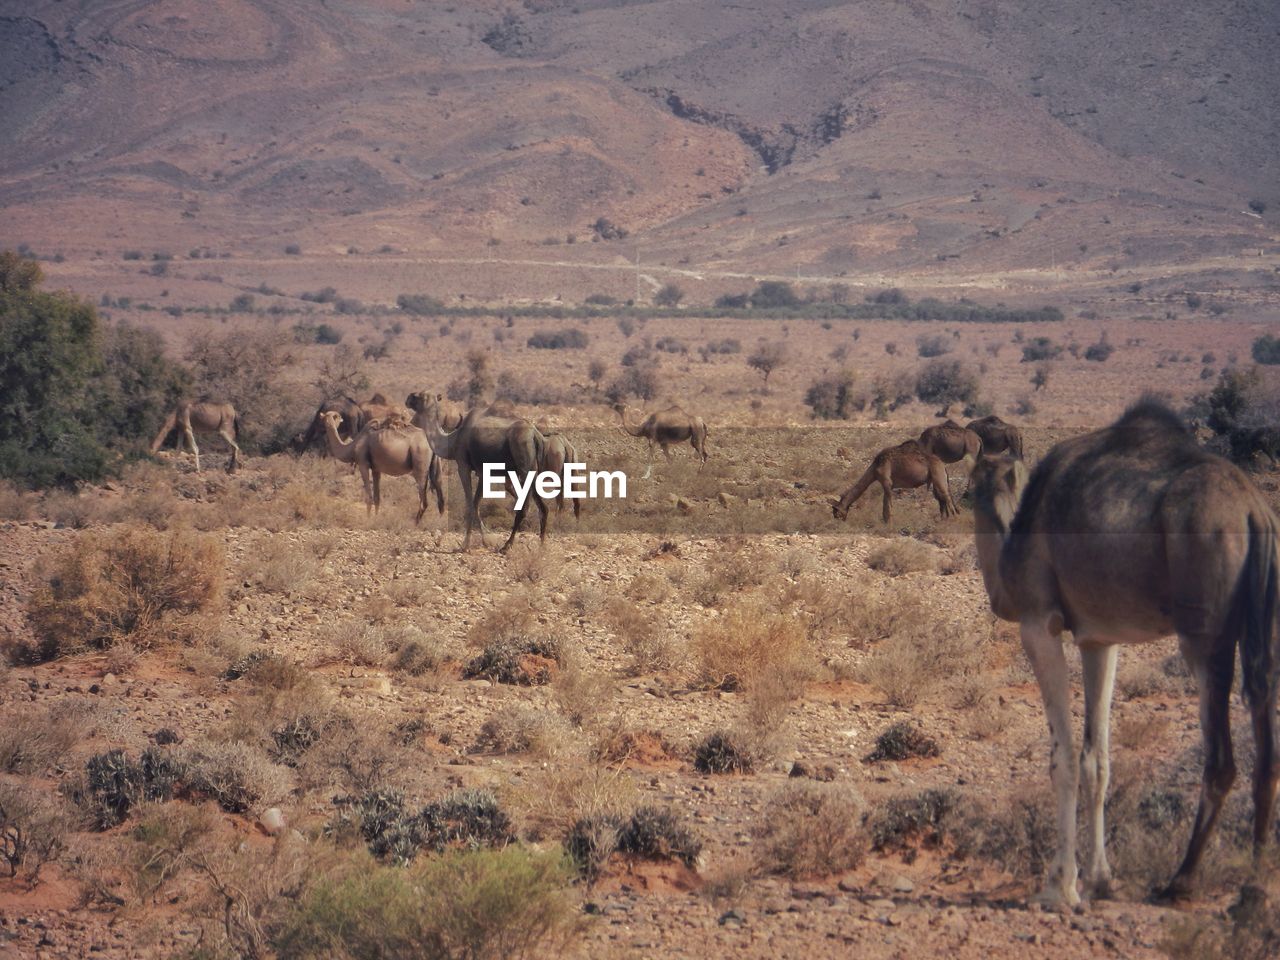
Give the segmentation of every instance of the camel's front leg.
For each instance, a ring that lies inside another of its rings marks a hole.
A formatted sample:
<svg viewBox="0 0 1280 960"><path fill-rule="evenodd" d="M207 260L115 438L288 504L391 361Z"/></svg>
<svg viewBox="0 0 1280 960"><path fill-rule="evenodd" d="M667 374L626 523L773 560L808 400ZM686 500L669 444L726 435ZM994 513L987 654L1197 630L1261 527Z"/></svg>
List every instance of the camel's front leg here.
<svg viewBox="0 0 1280 960"><path fill-rule="evenodd" d="M651 439L648 444L648 461L646 470L640 479L648 479L651 477L653 465L654 445L653 441Z"/></svg>
<svg viewBox="0 0 1280 960"><path fill-rule="evenodd" d="M1105 804L1109 782L1109 718L1118 654L1118 646L1082 641L1081 648L1085 703L1085 717L1080 769L1086 807L1085 826L1085 883L1093 898L1101 899L1110 898L1112 876L1105 849Z"/></svg>
<svg viewBox="0 0 1280 960"><path fill-rule="evenodd" d="M472 521L473 515L477 515L472 493L470 470L460 463L456 466L461 490L465 516L464 538L461 549L462 553L469 549L472 529ZM476 493L480 493L478 487ZM483 540L483 528L481 535Z"/></svg>
<svg viewBox="0 0 1280 960"><path fill-rule="evenodd" d="M360 472L366 501L366 513L368 517L373 511L373 501L374 497L370 466L362 462L358 464Z"/></svg>
<svg viewBox="0 0 1280 960"><path fill-rule="evenodd" d="M234 473L239 465L242 453L231 430L225 427L220 430L220 434L230 447L232 451L231 458L227 468L227 473Z"/></svg>
<svg viewBox="0 0 1280 960"><path fill-rule="evenodd" d="M891 522L891 512L892 490L891 484L882 482L883 496L883 501L882 516L883 522L887 524Z"/></svg>
<svg viewBox="0 0 1280 960"><path fill-rule="evenodd" d="M1050 907L1075 906L1080 900L1076 887L1078 873L1076 855L1076 812L1078 775L1071 728L1071 701L1067 666L1059 629L1052 629L1045 618L1021 622L1021 640L1039 686L1050 731L1050 774L1056 800L1058 849L1053 863L1037 900Z"/></svg>
<svg viewBox="0 0 1280 960"><path fill-rule="evenodd" d="M197 473L201 472L200 457L199 449L196 442L193 430L189 424L183 425L183 436L191 452L194 456L196 469Z"/></svg>

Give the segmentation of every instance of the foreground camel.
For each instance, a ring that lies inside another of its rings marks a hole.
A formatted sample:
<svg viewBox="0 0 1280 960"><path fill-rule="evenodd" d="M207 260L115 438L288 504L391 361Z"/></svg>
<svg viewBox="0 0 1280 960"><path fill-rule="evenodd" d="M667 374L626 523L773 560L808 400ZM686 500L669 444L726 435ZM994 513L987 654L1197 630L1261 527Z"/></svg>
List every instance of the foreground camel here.
<svg viewBox="0 0 1280 960"><path fill-rule="evenodd" d="M426 406L424 433L436 457L454 461L466 507L465 533L461 551L469 550L473 525L480 525L481 543L485 543L485 530L480 521L478 505L483 489L483 469L485 464L494 464L505 473L512 470L523 479L539 469L545 455L546 440L530 421L500 413L501 408L479 408L471 410L456 429L447 433L441 429L436 405L432 403ZM530 499L540 512L539 540L545 541L548 514L547 505L531 486L524 508L515 510L511 533L499 552L506 554L524 522ZM473 494L472 474L476 480Z"/></svg>
<svg viewBox="0 0 1280 960"><path fill-rule="evenodd" d="M232 455L227 467L228 474L234 472L239 465L241 454L237 441L239 430L239 418L233 405L229 403L203 402L183 402L169 413L151 445L150 451L153 455L159 451L168 437L174 430L178 429L177 448L181 450L184 439L195 459L196 470L200 473L200 453L195 438L196 433L215 433L222 437L232 449Z"/></svg>
<svg viewBox="0 0 1280 960"><path fill-rule="evenodd" d="M1022 432L1018 427L1003 420L999 416L990 415L969 422L965 429L974 432L982 440L982 453L995 454L1007 452L1018 458L1024 457Z"/></svg>
<svg viewBox="0 0 1280 960"><path fill-rule="evenodd" d="M688 441L700 457L702 466L707 462L706 439L709 432L703 418L690 415L677 406L672 406L653 413L640 424L630 424L627 420L627 405L618 402L613 408L619 414L623 431L629 435L647 438L649 458L647 468L641 479L648 479L652 474L654 445L660 446L668 461L672 460L669 445Z"/></svg>
<svg viewBox="0 0 1280 960"><path fill-rule="evenodd" d="M338 462L353 463L360 469L365 492L367 511L377 513L381 503L380 484L382 475L394 476L413 475L418 488L419 506L414 522L419 524L428 506L428 489L435 489L438 509L443 514L444 502L438 471L433 472L434 459L426 437L421 430L411 424L396 419L371 423L353 440L343 440L338 431L342 416L336 411L329 411L321 415L329 452Z"/></svg>
<svg viewBox="0 0 1280 960"><path fill-rule="evenodd" d="M965 493L968 494L971 473L984 446L979 434L949 419L942 424L928 427L920 434L919 442L927 452L937 457L946 465L963 461L967 480Z"/></svg>
<svg viewBox="0 0 1280 960"><path fill-rule="evenodd" d="M1163 896L1171 899L1191 894L1204 848L1236 773L1229 727L1229 703L1237 646L1242 664L1244 697L1251 713L1256 749L1253 783L1255 868L1268 838L1280 766L1274 753L1278 657L1276 622L1280 576L1277 566L1277 520L1253 484L1234 465L1201 449L1173 414L1156 403L1141 403L1108 428L1057 444L1026 482L1021 462L1010 456L984 457L976 472L975 529L979 563L994 614L1020 624L1022 643L1040 686L1051 735L1051 777L1057 803L1058 848L1040 898L1051 905L1077 905L1076 809L1079 778L1084 780L1084 881L1096 895L1106 896L1112 878L1105 851L1104 805L1109 777L1109 712L1119 644L1149 642L1176 632L1183 655L1198 684L1205 762L1199 804L1186 855ZM1068 629L1081 653L1085 703L1083 745L1078 771L1073 756L1072 699L1061 634Z"/></svg>
<svg viewBox="0 0 1280 960"><path fill-rule="evenodd" d="M832 501L833 515L837 520L845 521L851 508L873 483L879 483L883 490L883 522L891 522L892 489L913 489L928 484L939 505L941 516L945 518L958 512L950 493L945 467L939 458L928 453L917 440L908 440L902 444L879 451L859 480L845 492L838 501Z"/></svg>

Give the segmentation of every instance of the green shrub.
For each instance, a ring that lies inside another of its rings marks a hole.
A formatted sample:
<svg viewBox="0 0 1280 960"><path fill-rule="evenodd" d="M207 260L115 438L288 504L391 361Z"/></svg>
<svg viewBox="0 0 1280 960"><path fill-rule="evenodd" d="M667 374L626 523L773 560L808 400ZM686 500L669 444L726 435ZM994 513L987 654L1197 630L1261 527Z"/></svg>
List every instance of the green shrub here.
<svg viewBox="0 0 1280 960"><path fill-rule="evenodd" d="M402 294L397 297L397 305L402 311L415 315L428 315L440 313L444 308L444 303L439 299L423 294Z"/></svg>
<svg viewBox="0 0 1280 960"><path fill-rule="evenodd" d="M782 281L762 281L750 295L748 301L751 307L755 309L773 309L798 307L802 304L802 300L795 292L790 283Z"/></svg>
<svg viewBox="0 0 1280 960"><path fill-rule="evenodd" d="M1104 334L1100 340L1087 347L1085 351L1085 359L1089 361L1100 362L1104 362L1111 356L1115 349L1113 345L1109 342Z"/></svg>
<svg viewBox="0 0 1280 960"><path fill-rule="evenodd" d="M528 338L526 345L531 348L540 349L585 349L589 343L589 338L586 332L576 326L555 331L538 331Z"/></svg>
<svg viewBox="0 0 1280 960"><path fill-rule="evenodd" d="M865 405L854 393L854 375L848 371L841 372L821 378L810 385L805 394L804 403L811 408L813 417L820 419L851 419L854 413L863 409Z"/></svg>
<svg viewBox="0 0 1280 960"><path fill-rule="evenodd" d="M1038 336L1025 343L1022 349L1022 362L1041 362L1056 359L1062 354L1064 348L1047 337Z"/></svg>
<svg viewBox="0 0 1280 960"><path fill-rule="evenodd" d="M654 294L654 304L659 307L672 308L676 307L685 296L684 291L677 285L673 283L667 283Z"/></svg>
<svg viewBox="0 0 1280 960"><path fill-rule="evenodd" d="M1193 424L1206 426L1216 436L1210 445L1237 462L1247 463L1260 453L1275 460L1280 454L1280 392L1264 381L1257 369L1241 369L1232 367L1222 371L1214 388L1207 394L1194 397L1185 415Z"/></svg>
<svg viewBox="0 0 1280 960"><path fill-rule="evenodd" d="M1259 364L1270 365L1280 364L1280 338L1267 334L1254 340L1251 347L1251 353L1254 360Z"/></svg>
<svg viewBox="0 0 1280 960"><path fill-rule="evenodd" d="M917 337L917 353L920 358L935 358L950 352L952 348L952 343L947 337L939 335Z"/></svg>
<svg viewBox="0 0 1280 960"><path fill-rule="evenodd" d="M916 395L922 402L947 406L953 403L969 403L977 399L979 387L977 376L957 360L934 360L924 366L917 376Z"/></svg>
<svg viewBox="0 0 1280 960"><path fill-rule="evenodd" d="M491 792L483 790L458 790L422 807L417 813L408 812L404 798L398 793L386 790L369 792L350 802L348 807L331 826L331 830L339 830L347 824L353 824L374 856L403 864L413 861L422 850L440 852L454 848L504 847L515 840L510 819Z"/></svg>
<svg viewBox="0 0 1280 960"><path fill-rule="evenodd" d="M407 868L389 867L356 860L337 877L324 879L302 898L273 942L281 960L411 960L501 960L563 953L581 931L571 887L573 874L565 857L511 846L503 850L457 852L419 860Z"/></svg>

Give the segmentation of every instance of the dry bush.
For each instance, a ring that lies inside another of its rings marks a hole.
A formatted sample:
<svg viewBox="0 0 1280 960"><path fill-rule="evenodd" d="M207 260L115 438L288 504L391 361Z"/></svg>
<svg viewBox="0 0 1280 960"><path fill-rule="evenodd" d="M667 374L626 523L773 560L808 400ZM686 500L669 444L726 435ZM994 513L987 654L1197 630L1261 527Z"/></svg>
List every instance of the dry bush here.
<svg viewBox="0 0 1280 960"><path fill-rule="evenodd" d="M925 620L899 632L878 644L858 668L859 679L880 689L892 705L909 708L926 696L944 680L971 672L981 664L972 638L962 625Z"/></svg>
<svg viewBox="0 0 1280 960"><path fill-rule="evenodd" d="M859 793L849 785L805 782L790 783L771 798L754 833L757 839L756 852L762 870L796 879L825 877L857 867L865 857L870 842L864 824L867 807Z"/></svg>
<svg viewBox="0 0 1280 960"><path fill-rule="evenodd" d="M44 568L48 583L38 589L29 603L28 618L39 645L25 653L33 659L48 659L87 648L105 649L125 639L142 650L169 638L168 626L175 617L212 616L221 604L224 562L222 545L214 538L185 530L168 534L133 525L106 535L85 533Z"/></svg>
<svg viewBox="0 0 1280 960"><path fill-rule="evenodd" d="M635 782L625 770L611 768L585 760L543 765L527 773L520 781L504 789L503 798L520 820L527 835L534 839L550 836L563 836L578 820L601 815L618 815L634 807L637 791Z"/></svg>
<svg viewBox="0 0 1280 960"><path fill-rule="evenodd" d="M911 573L929 572L934 574L939 569L939 553L937 549L912 538L899 538L890 541L872 551L867 560L867 564L870 568L896 577Z"/></svg>
<svg viewBox="0 0 1280 960"><path fill-rule="evenodd" d="M608 591L598 583L592 582L584 582L576 585L568 594L568 601L571 608L582 618L588 619L594 617L604 609L610 597Z"/></svg>
<svg viewBox="0 0 1280 960"><path fill-rule="evenodd" d="M33 519L36 514L36 499L35 495L23 490L6 480L0 480L0 520L24 521Z"/></svg>
<svg viewBox="0 0 1280 960"><path fill-rule="evenodd" d="M383 585L383 591L388 599L398 608L416 608L422 606L428 597L429 589L428 584L423 581L408 579L395 579Z"/></svg>
<svg viewBox="0 0 1280 960"><path fill-rule="evenodd" d="M1172 686L1167 675L1155 664L1148 660L1130 656L1122 660L1117 669L1116 688L1123 698L1130 701L1169 692Z"/></svg>
<svg viewBox="0 0 1280 960"><path fill-rule="evenodd" d="M559 647L557 642L548 638L533 636L505 636L489 642L478 655L463 665L462 676L467 679L485 679L491 682L525 686L540 685L550 682L558 670Z"/></svg>
<svg viewBox="0 0 1280 960"><path fill-rule="evenodd" d="M331 782L352 795L362 795L383 789L404 766L405 752L401 741L403 736L393 737L391 731L379 724L361 721L333 725L307 755L307 762L300 773L310 785L317 785L321 780Z"/></svg>
<svg viewBox="0 0 1280 960"><path fill-rule="evenodd" d="M806 576L784 589L778 601L781 607L795 606L807 617L811 636L816 640L839 639L851 646L860 646L890 637L896 632L929 616L928 609L918 592L894 584L876 583L869 577L855 578L851 584L833 586L814 577Z"/></svg>
<svg viewBox="0 0 1280 960"><path fill-rule="evenodd" d="M135 824L127 833L129 842L121 852L125 867L123 881L131 899L144 904L157 904L161 894L190 871L190 861L212 837L220 826L220 817L212 804L195 805L179 802L147 804L140 809Z"/></svg>
<svg viewBox="0 0 1280 960"><path fill-rule="evenodd" d="M52 767L58 767L84 736L90 711L86 705L72 701L66 701L40 708L26 708L0 722L0 772L11 774L40 774Z"/></svg>
<svg viewBox="0 0 1280 960"><path fill-rule="evenodd" d="M356 665L373 667L380 666L387 658L390 652L384 631L377 626L356 618L350 618L331 625L324 633L324 642L337 660Z"/></svg>
<svg viewBox="0 0 1280 960"><path fill-rule="evenodd" d="M452 649L446 641L439 637L429 635L424 631L409 624L399 624L387 630L385 636L390 653L387 668L425 681L434 682L439 680L453 657Z"/></svg>
<svg viewBox="0 0 1280 960"><path fill-rule="evenodd" d="M362 960L375 957L463 957L480 960L566 955L581 933L582 923L571 888L572 870L564 857L514 846L499 850L456 851L437 858L420 858L406 868L373 864L365 857L354 857L319 881L314 890L298 899L273 943L281 960L326 957L335 960Z"/></svg>
<svg viewBox="0 0 1280 960"><path fill-rule="evenodd" d="M683 658L683 653L657 611L639 607L621 597L615 597L607 603L603 617L610 631L621 643L622 649L632 659L628 666L628 674L635 675L666 672L677 668Z"/></svg>
<svg viewBox="0 0 1280 960"><path fill-rule="evenodd" d="M702 607L714 608L719 606L729 594L760 585L763 581L764 572L758 560L738 551L709 560L708 570L692 585L691 598Z"/></svg>
<svg viewBox="0 0 1280 960"><path fill-rule="evenodd" d="M755 689L763 681L792 687L798 697L805 683L816 675L818 666L814 649L799 618L777 610L759 599L750 599L733 605L717 618L704 624L694 636L692 646L695 671L691 679L695 684L726 690Z"/></svg>
<svg viewBox="0 0 1280 960"><path fill-rule="evenodd" d="M322 563L300 543L281 536L273 536L259 542L242 564L242 579L256 584L269 593L285 595L296 595L304 591L322 570Z"/></svg>
<svg viewBox="0 0 1280 960"><path fill-rule="evenodd" d="M650 570L641 570L627 585L625 592L627 596L634 600L659 604L671 599L674 592L673 585L668 577L660 573Z"/></svg>
<svg viewBox="0 0 1280 960"><path fill-rule="evenodd" d="M287 769L271 762L263 750L244 742L189 744L181 752L180 761L184 769L184 777L191 790L214 801L230 813L246 813L279 804L289 796L293 789L293 777Z"/></svg>
<svg viewBox="0 0 1280 960"><path fill-rule="evenodd" d="M0 781L0 857L8 868L10 877L17 877L20 872L27 883L33 886L38 883L40 870L46 864L59 858L65 850L67 833L76 826L75 817L59 798L25 785Z"/></svg>
<svg viewBox="0 0 1280 960"><path fill-rule="evenodd" d="M1280 914L1272 907L1268 910L1268 897L1264 889L1251 883L1243 885L1234 901L1227 909L1224 917L1191 916L1178 918L1166 926L1158 948L1171 960L1272 960L1280 954Z"/></svg>
<svg viewBox="0 0 1280 960"><path fill-rule="evenodd" d="M864 758L868 762L876 762L885 760L901 761L913 758L925 758L938 757L940 750L937 741L927 735L914 724L908 721L899 721L891 725L877 737L874 749Z"/></svg>
<svg viewBox="0 0 1280 960"><path fill-rule="evenodd" d="M733 731L718 730L710 733L695 745L693 753L694 768L699 772L711 774L744 773L754 772L762 759L753 744Z"/></svg>
<svg viewBox="0 0 1280 960"><path fill-rule="evenodd" d="M613 683L607 675L591 667L591 661L578 646L564 645L560 652L560 668L552 683L552 695L557 706L567 719L576 727L581 727L593 721L608 705L613 693Z"/></svg>
<svg viewBox="0 0 1280 960"><path fill-rule="evenodd" d="M482 724L475 746L478 751L505 754L530 754L543 759L551 759L566 753L573 745L573 731L569 724L560 716L538 708L520 704L511 704L500 708Z"/></svg>
<svg viewBox="0 0 1280 960"><path fill-rule="evenodd" d="M1161 714L1150 713L1138 716L1125 716L1119 719L1114 728L1114 740L1119 747L1127 751L1140 751L1158 748L1170 725L1169 717Z"/></svg>
<svg viewBox="0 0 1280 960"><path fill-rule="evenodd" d="M468 643L477 648L483 648L492 641L523 637L532 633L536 628L535 608L541 604L540 598L532 592L517 592L501 598L481 617L468 630Z"/></svg>

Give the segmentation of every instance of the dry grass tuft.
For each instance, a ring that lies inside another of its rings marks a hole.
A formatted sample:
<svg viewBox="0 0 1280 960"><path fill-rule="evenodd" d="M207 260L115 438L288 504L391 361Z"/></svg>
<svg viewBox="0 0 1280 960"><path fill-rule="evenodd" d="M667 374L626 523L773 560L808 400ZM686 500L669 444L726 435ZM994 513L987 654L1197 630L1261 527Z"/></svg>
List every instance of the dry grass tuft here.
<svg viewBox="0 0 1280 960"><path fill-rule="evenodd" d="M697 685L729 691L757 689L764 682L791 688L798 697L805 683L817 676L818 666L816 655L802 623L797 617L782 614L759 598L739 602L725 611L723 615L703 625L694 636L692 647L695 671L691 679Z"/></svg>
<svg viewBox="0 0 1280 960"><path fill-rule="evenodd" d="M636 675L667 672L676 669L683 659L683 652L656 610L639 607L621 597L616 597L606 605L603 617L611 633L618 638L624 651L631 659L628 669L629 674Z"/></svg>
<svg viewBox="0 0 1280 960"><path fill-rule="evenodd" d="M789 784L768 801L762 820L754 831L758 841L756 849L760 865L765 871L799 879L824 877L858 867L866 855L869 839L864 823L867 807L863 799L850 785L798 782Z"/></svg>
<svg viewBox="0 0 1280 960"><path fill-rule="evenodd" d="M85 705L70 700L39 709L25 709L0 721L0 772L11 774L40 774L52 767L60 766L71 751L83 738L90 711Z"/></svg>
<svg viewBox="0 0 1280 960"><path fill-rule="evenodd" d="M890 541L872 551L867 560L867 564L870 568L896 577L907 574L924 572L935 573L939 570L939 550L912 538L899 538Z"/></svg>
<svg viewBox="0 0 1280 960"><path fill-rule="evenodd" d="M186 530L165 534L142 526L130 526L109 535L85 533L44 568L47 583L36 591L28 606L28 618L38 642L36 648L14 652L27 659L44 660L89 648L106 649L123 640L142 650L171 638L168 628L175 617L212 616L221 604L225 555L218 539Z"/></svg>
<svg viewBox="0 0 1280 960"><path fill-rule="evenodd" d="M273 536L260 542L244 561L241 574L246 581L256 584L269 593L285 595L295 595L304 591L319 574L322 567L321 561L301 543L279 536Z"/></svg>
<svg viewBox="0 0 1280 960"><path fill-rule="evenodd" d="M511 704L500 708L482 724L475 746L476 751L504 754L529 754L542 759L553 759L570 751L574 739L572 729L562 717L544 710L522 704Z"/></svg>
<svg viewBox="0 0 1280 960"><path fill-rule="evenodd" d="M504 789L503 798L520 820L531 839L564 836L577 821L590 817L621 814L634 807L637 790L635 782L626 771L584 761L541 766L528 772L519 783Z"/></svg>
<svg viewBox="0 0 1280 960"><path fill-rule="evenodd" d="M857 670L859 679L882 690L890 704L900 707L910 707L929 694L945 680L972 672L981 666L981 656L969 632L960 624L925 621L911 625L878 644Z"/></svg>

